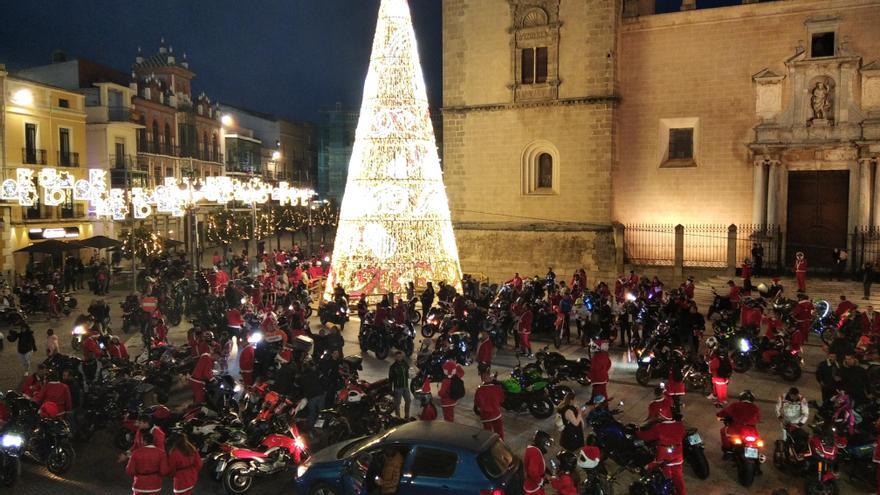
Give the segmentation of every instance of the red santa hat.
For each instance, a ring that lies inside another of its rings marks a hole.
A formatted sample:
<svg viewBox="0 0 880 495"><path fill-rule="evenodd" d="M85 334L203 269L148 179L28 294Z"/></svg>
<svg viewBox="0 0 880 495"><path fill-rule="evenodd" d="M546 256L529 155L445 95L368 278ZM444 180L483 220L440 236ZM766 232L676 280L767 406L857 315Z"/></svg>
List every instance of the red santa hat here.
<svg viewBox="0 0 880 495"><path fill-rule="evenodd" d="M578 466L584 469L591 469L598 465L601 458L601 454L599 448L589 445L582 447L578 456Z"/></svg>
<svg viewBox="0 0 880 495"><path fill-rule="evenodd" d="M457 372L458 364L452 360L448 360L443 363L442 367L444 374L450 377Z"/></svg>

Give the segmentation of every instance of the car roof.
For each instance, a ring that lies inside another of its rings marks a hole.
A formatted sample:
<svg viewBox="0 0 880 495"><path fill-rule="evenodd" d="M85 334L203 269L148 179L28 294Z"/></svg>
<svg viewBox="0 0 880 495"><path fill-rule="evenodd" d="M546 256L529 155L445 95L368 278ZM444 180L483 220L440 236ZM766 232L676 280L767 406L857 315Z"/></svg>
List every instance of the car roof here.
<svg viewBox="0 0 880 495"><path fill-rule="evenodd" d="M446 421L413 421L396 427L388 431L383 442L408 443L442 445L449 447L478 453L486 450L497 435L489 431Z"/></svg>

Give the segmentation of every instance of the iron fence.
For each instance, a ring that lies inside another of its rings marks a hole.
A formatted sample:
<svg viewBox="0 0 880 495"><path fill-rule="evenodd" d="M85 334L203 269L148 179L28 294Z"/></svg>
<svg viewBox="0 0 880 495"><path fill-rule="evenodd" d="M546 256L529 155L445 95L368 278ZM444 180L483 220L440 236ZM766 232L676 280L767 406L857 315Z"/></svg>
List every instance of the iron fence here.
<svg viewBox="0 0 880 495"><path fill-rule="evenodd" d="M683 246L684 266L693 267L703 267L722 268L727 266L728 226L713 224L684 225Z"/></svg>
<svg viewBox="0 0 880 495"><path fill-rule="evenodd" d="M851 240L852 252L850 257L851 261L851 267L854 272L859 272L867 262L872 263L876 271L880 257L880 227L876 226L864 226L862 227L856 227L851 234Z"/></svg>
<svg viewBox="0 0 880 495"><path fill-rule="evenodd" d="M671 224L631 224L625 225L624 246L624 258L629 263L639 265L662 266L670 266L674 265L675 243L675 226Z"/></svg>
<svg viewBox="0 0 880 495"><path fill-rule="evenodd" d="M779 270L783 264L782 256L781 227L777 225L742 224L737 226L737 264L741 265L745 258L749 258L754 266L756 275L764 269ZM758 255L763 256L759 267L758 265Z"/></svg>

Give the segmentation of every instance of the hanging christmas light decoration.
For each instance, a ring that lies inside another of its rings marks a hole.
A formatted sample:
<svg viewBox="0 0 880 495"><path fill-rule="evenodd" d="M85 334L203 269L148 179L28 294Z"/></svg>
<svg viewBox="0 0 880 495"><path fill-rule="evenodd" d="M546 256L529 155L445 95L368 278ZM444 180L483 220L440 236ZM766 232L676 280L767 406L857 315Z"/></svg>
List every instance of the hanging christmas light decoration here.
<svg viewBox="0 0 880 495"><path fill-rule="evenodd" d="M339 217L331 271L324 294L328 298L337 282L353 294L368 294L403 291L410 280L422 287L427 281L444 281L461 289L461 270L434 136L429 114L427 97L407 0L381 0L371 58L347 181Z"/></svg>

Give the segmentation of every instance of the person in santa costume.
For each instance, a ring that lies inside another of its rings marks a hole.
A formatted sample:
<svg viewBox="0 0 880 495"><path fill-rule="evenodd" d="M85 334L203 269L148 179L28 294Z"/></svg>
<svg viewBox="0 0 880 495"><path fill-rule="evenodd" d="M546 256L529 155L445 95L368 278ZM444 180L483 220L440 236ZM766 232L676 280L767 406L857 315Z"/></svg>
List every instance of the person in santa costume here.
<svg viewBox="0 0 880 495"><path fill-rule="evenodd" d="M49 381L39 390L34 399L37 403L41 405L48 402L54 403L58 407L59 415L63 415L73 409L73 403L69 387L58 379L58 373L53 371L49 376Z"/></svg>
<svg viewBox="0 0 880 495"><path fill-rule="evenodd" d="M116 336L111 336L110 343L108 349L108 353L112 359L124 361L128 361L130 357L126 347L125 343L120 341L120 339Z"/></svg>
<svg viewBox="0 0 880 495"><path fill-rule="evenodd" d="M198 450L188 439L185 433L181 433L175 439L168 453L167 462L163 472L163 476L171 477L173 481L173 491L174 495L193 495L199 476L199 472L202 466L202 461Z"/></svg>
<svg viewBox="0 0 880 495"><path fill-rule="evenodd" d="M813 316L815 307L806 294L798 293L797 297L798 301L791 313L796 325L796 329L791 336L790 345L793 350L800 350L800 346L804 344L807 340L813 320Z"/></svg>
<svg viewBox="0 0 880 495"><path fill-rule="evenodd" d="M555 493L559 495L578 495L578 485L574 478L573 473L577 465L577 458L575 454L570 452L562 452L558 456L559 464L558 470L551 479L550 483Z"/></svg>
<svg viewBox="0 0 880 495"><path fill-rule="evenodd" d="M464 369L453 360L447 360L442 366L445 376L442 380L438 394L440 398L442 411L444 420L450 422L454 422L454 408L458 403L458 399L451 397L451 386L453 377L456 376L461 380L464 375Z"/></svg>
<svg viewBox="0 0 880 495"><path fill-rule="evenodd" d="M153 435L148 432L143 432L142 437L145 445L133 450L126 466L126 474L133 478L132 491L135 495L141 494L158 493L162 491L162 473L167 471L167 459L165 451L153 444Z"/></svg>
<svg viewBox="0 0 880 495"><path fill-rule="evenodd" d="M720 432L722 448L725 452L731 450L730 437L739 435L741 430L748 428L755 428L760 421L760 411L758 407L754 405L755 396L748 390L744 390L739 397L739 401L732 403L720 411L715 415L719 418L729 418L730 424L722 427Z"/></svg>
<svg viewBox="0 0 880 495"><path fill-rule="evenodd" d="M646 468L660 467L666 477L673 481L676 495L687 495L682 471L683 459L683 449L682 442L686 433L679 414L674 414L673 418L664 420L653 424L647 428L636 432L638 439L655 443L655 460Z"/></svg>
<svg viewBox="0 0 880 495"><path fill-rule="evenodd" d="M672 411L673 401L665 392L665 387L661 385L654 388L654 398L649 404L646 422L654 422L672 419Z"/></svg>
<svg viewBox="0 0 880 495"><path fill-rule="evenodd" d="M807 262L803 252L797 252L794 264L794 270L798 287L798 292L806 292Z"/></svg>
<svg viewBox="0 0 880 495"><path fill-rule="evenodd" d="M520 337L520 345L522 354L528 357L532 357L532 352L530 344L530 335L532 330L533 318L533 313L530 306L526 305L523 309L523 313L519 316L518 329Z"/></svg>
<svg viewBox="0 0 880 495"><path fill-rule="evenodd" d="M544 431L538 430L534 435L532 441L526 448L523 457L524 474L523 489L525 494L530 495L544 495L544 491L543 487L545 480L545 474L546 468L544 457L553 443L552 437Z"/></svg>
<svg viewBox="0 0 880 495"><path fill-rule="evenodd" d="M481 331L479 335L479 342L476 351L476 362L491 365L494 350L494 346L487 332Z"/></svg>
<svg viewBox="0 0 880 495"><path fill-rule="evenodd" d="M424 421L433 421L437 419L437 409L432 400L430 384L430 379L426 377L423 383L421 390L414 395L421 408L418 419Z"/></svg>
<svg viewBox="0 0 880 495"><path fill-rule="evenodd" d="M505 397L505 393L503 387L494 378L490 372L490 367L481 364L478 368L482 382L474 394L474 412L479 416L483 429L495 432L500 438L504 439L503 418L501 411L501 407Z"/></svg>
<svg viewBox="0 0 880 495"><path fill-rule="evenodd" d="M254 383L255 343L261 340L262 335L257 335L255 334L248 337L246 346L239 352L239 368L242 380L245 386L248 387L252 386Z"/></svg>
<svg viewBox="0 0 880 495"><path fill-rule="evenodd" d="M596 340L591 342L591 347L592 357L588 378L592 386L591 399L601 395L607 397L607 387L611 365L611 360L608 351L608 343L603 340Z"/></svg>
<svg viewBox="0 0 880 495"><path fill-rule="evenodd" d="M205 399L205 385L213 376L213 371L215 360L213 341L211 341L210 351L201 353L189 378L189 380L193 396L193 402L197 405L204 403Z"/></svg>

